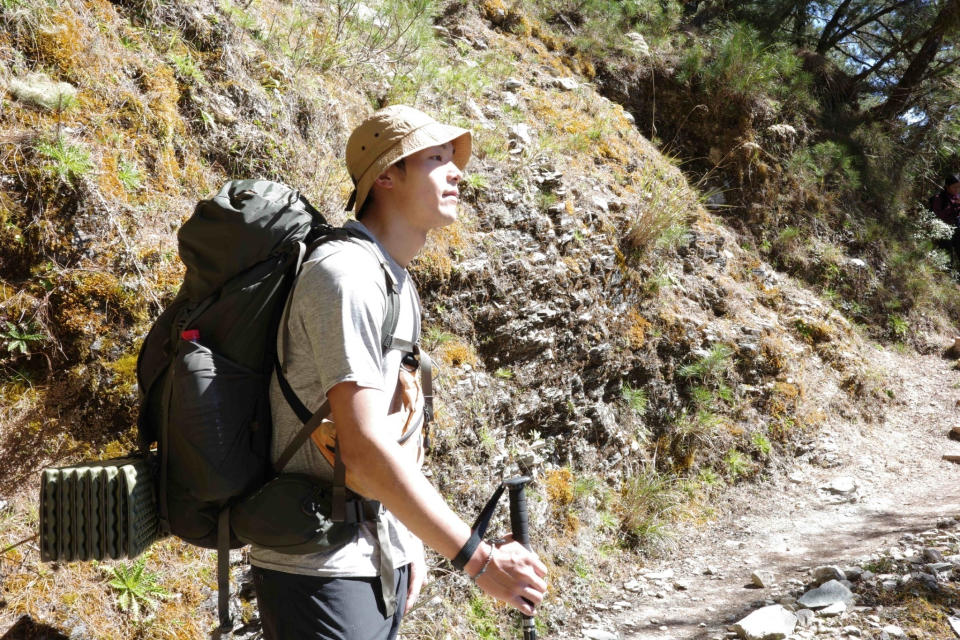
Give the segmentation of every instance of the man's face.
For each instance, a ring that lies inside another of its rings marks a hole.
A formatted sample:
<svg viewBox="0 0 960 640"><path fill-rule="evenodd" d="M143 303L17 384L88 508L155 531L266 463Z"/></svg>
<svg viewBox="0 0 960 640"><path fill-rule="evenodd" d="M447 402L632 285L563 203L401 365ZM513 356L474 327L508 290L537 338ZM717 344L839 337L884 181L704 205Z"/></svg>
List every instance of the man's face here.
<svg viewBox="0 0 960 640"><path fill-rule="evenodd" d="M953 196L960 194L960 183L955 183L946 188L948 193Z"/></svg>
<svg viewBox="0 0 960 640"><path fill-rule="evenodd" d="M424 231L448 225L456 220L459 201L458 185L463 174L453 161L454 148L450 142L442 145L426 148L405 158L403 169L393 165L385 172L391 179L392 187L388 196L399 211L412 225Z"/></svg>

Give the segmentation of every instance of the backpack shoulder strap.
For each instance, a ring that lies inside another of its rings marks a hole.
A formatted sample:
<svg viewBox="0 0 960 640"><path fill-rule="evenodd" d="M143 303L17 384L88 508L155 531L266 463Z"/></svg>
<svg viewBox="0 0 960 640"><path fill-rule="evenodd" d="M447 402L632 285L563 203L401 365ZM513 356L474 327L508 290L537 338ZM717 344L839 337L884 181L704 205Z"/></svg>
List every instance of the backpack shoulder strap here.
<svg viewBox="0 0 960 640"><path fill-rule="evenodd" d="M414 343L394 337L399 319L400 304L398 285L385 260L373 246L372 241L361 232L342 227L329 230L322 236L301 251L301 259L297 262L295 274L299 274L303 259L308 256L319 246L333 240L350 240L366 248L379 263L385 275L387 295L387 306L384 320L381 326L381 348L383 354L395 349L412 353L416 347ZM276 472L281 473L296 452L304 444L311 434L330 413L329 401L325 401L316 413L311 412L300 399L285 376L285 368L281 357L279 344L274 352L275 360L275 370L281 391L288 404L303 424L301 428L283 451L274 466ZM289 312L295 286L298 278L295 277L281 319L284 346L289 343Z"/></svg>

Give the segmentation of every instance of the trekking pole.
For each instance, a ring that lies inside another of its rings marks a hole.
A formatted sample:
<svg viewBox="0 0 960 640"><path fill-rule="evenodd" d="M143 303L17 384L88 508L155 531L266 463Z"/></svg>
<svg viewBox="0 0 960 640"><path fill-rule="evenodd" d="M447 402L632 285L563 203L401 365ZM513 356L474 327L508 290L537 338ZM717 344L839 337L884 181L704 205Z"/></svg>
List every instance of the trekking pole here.
<svg viewBox="0 0 960 640"><path fill-rule="evenodd" d="M525 494L525 485L531 480L526 475L505 480L503 484L508 488L509 494L511 528L514 540L530 550L527 504ZM536 630L533 616L523 615L522 627L523 631L523 640L536 640ZM527 600L528 604L532 604Z"/></svg>

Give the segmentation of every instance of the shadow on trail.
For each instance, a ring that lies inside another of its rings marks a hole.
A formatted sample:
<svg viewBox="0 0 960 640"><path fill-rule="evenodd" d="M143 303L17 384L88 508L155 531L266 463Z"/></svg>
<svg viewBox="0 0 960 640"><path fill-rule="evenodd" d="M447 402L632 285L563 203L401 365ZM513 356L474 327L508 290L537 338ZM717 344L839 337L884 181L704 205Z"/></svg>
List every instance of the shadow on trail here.
<svg viewBox="0 0 960 640"><path fill-rule="evenodd" d="M939 519L960 515L960 495L953 495L946 501L947 506L924 505L919 511L913 510L893 511L887 510L866 514L855 522L843 523L825 530L819 534L809 536L808 541L800 540L805 549L796 553L772 551L760 554L764 564L775 567L783 573L802 570L816 565L833 564L851 564L866 552L879 550L880 540L886 539L892 544L905 534L917 534L923 531L935 528Z"/></svg>
<svg viewBox="0 0 960 640"><path fill-rule="evenodd" d="M69 640L68 636L63 634L61 631L51 626L36 622L28 615L24 615L2 636L0 636L0 640Z"/></svg>

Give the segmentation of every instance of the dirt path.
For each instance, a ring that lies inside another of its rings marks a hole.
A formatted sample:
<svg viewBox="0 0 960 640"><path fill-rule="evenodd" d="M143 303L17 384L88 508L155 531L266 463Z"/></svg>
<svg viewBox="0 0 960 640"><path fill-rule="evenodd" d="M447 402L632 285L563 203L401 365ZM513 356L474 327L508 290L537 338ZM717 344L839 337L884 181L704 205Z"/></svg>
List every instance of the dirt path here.
<svg viewBox="0 0 960 640"><path fill-rule="evenodd" d="M614 596L632 604L613 617L606 611L597 627L615 630L624 640L706 639L721 635L726 627L775 593L775 589L747 588L753 570L772 571L779 585L794 577L806 582L808 568L824 564L845 565L895 543L902 534L933 528L940 517L960 515L960 466L940 460L943 453L960 453L960 444L947 439L946 432L960 421L960 373L952 368L952 362L936 355L922 356L878 349L873 365L887 376L885 386L895 394L884 420L865 425L848 421L829 424L817 441L835 450L837 465L827 468L805 462L788 477L738 489L725 513L700 531L686 533L672 557L643 572L673 570L674 578L665 581L666 588L653 588L650 580L644 595L625 593ZM856 502L842 502L820 489L839 477L853 478L859 487ZM687 589L677 590L672 583L680 581ZM614 625L601 623L614 617Z"/></svg>

